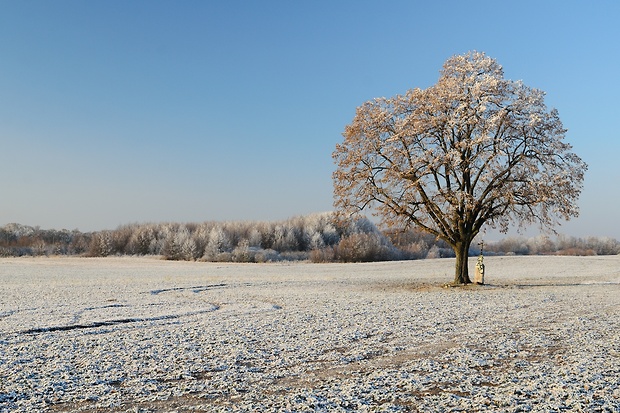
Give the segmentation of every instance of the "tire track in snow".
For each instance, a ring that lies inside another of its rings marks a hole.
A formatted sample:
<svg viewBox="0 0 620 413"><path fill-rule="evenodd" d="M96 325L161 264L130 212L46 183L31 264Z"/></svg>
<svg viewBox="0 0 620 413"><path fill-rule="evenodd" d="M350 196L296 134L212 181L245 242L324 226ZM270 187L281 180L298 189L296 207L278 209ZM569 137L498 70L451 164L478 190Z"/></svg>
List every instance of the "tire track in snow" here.
<svg viewBox="0 0 620 413"><path fill-rule="evenodd" d="M194 291L192 292L197 293L213 289L227 287L227 284L222 283L220 284L215 284L203 286L183 287L176 287L172 288L162 289L151 290L149 293L152 295L158 295L165 292L189 290Z"/></svg>
<svg viewBox="0 0 620 413"><path fill-rule="evenodd" d="M9 311L1 312L0 315L0 319L2 319L8 317L12 315L17 311L15 310L11 310Z"/></svg>
<svg viewBox="0 0 620 413"><path fill-rule="evenodd" d="M185 317L213 312L219 310L220 306L212 304L210 309L196 311L187 313L166 315L151 317L137 317L98 321L82 324L61 325L45 327L38 327L25 330L18 332L18 334L34 334L61 331L68 331L84 329L88 329L106 326L118 325L134 323L145 322L168 320L177 319Z"/></svg>
<svg viewBox="0 0 620 413"><path fill-rule="evenodd" d="M191 291L194 293L199 293L215 289L227 288L244 287L264 286L270 283L253 283L247 282L245 283L228 284L224 283L205 285L201 286L181 287L177 287L162 289L157 289L146 292L144 294L158 295L162 293L178 291Z"/></svg>
<svg viewBox="0 0 620 413"><path fill-rule="evenodd" d="M122 304L109 304L111 305L106 305L95 307L87 307L75 313L73 319L71 323L71 325L73 325L77 324L79 320L85 312L104 309L111 308L120 308L129 307L128 305Z"/></svg>

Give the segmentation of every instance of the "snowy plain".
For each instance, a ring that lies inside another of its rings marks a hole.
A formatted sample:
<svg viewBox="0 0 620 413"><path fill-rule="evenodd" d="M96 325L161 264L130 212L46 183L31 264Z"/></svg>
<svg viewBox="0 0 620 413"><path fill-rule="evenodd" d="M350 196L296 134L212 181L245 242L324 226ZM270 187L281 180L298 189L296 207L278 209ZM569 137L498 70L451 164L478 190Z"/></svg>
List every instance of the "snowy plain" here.
<svg viewBox="0 0 620 413"><path fill-rule="evenodd" d="M486 257L486 285L457 288L441 287L452 279L454 260L446 259L360 264L312 264L308 263L230 264L162 261L156 258L1 258L0 268L0 412L212 412L351 412L355 411L416 412L620 412L620 256L590 257L532 257Z"/></svg>

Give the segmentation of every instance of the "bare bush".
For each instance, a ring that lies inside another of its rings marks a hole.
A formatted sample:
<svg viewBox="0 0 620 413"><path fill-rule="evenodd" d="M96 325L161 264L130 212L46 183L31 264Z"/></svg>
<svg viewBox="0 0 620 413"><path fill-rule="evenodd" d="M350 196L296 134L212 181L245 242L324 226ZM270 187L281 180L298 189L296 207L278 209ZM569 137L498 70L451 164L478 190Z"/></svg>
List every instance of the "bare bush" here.
<svg viewBox="0 0 620 413"><path fill-rule="evenodd" d="M110 255L113 251L113 245L112 236L110 231L103 231L96 234L92 237L88 253L89 256L96 257L105 257Z"/></svg>
<svg viewBox="0 0 620 413"><path fill-rule="evenodd" d="M563 249L557 251L555 255L576 256L591 256L598 255L595 253L597 252L592 249L588 249L573 247L569 248Z"/></svg>
<svg viewBox="0 0 620 413"><path fill-rule="evenodd" d="M341 239L335 250L335 256L336 260L346 262L360 262L383 261L397 259L398 255L394 248L387 238L375 233L354 233Z"/></svg>
<svg viewBox="0 0 620 413"><path fill-rule="evenodd" d="M314 249L310 252L309 257L312 262L317 263L325 263L332 262L336 261L336 256L335 252L334 247L326 247L319 249Z"/></svg>

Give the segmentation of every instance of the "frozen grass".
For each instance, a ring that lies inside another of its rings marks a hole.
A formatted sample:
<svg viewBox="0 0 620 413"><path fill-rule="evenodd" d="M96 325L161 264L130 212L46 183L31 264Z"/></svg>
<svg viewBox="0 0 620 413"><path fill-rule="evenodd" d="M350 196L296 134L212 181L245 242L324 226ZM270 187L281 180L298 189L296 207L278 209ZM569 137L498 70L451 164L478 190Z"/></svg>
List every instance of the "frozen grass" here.
<svg viewBox="0 0 620 413"><path fill-rule="evenodd" d="M503 411L620 411L620 256L599 257L486 257L486 286L442 289L441 285L452 280L453 259L363 264L221 264L163 261L152 258L0 258L0 411L134 411L421 411Z"/></svg>

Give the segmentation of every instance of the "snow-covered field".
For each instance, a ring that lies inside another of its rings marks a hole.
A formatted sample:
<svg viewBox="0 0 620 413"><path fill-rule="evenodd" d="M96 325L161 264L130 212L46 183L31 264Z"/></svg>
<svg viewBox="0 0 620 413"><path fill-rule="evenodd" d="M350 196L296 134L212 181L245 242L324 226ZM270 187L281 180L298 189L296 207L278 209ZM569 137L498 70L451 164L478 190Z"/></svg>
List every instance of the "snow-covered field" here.
<svg viewBox="0 0 620 413"><path fill-rule="evenodd" d="M0 258L0 411L98 411L129 412L244 411L302 412L306 411L535 412L620 412L620 256L600 257L486 257L486 287L441 288L452 279L453 259L363 264L223 264L161 261L155 258Z"/></svg>

